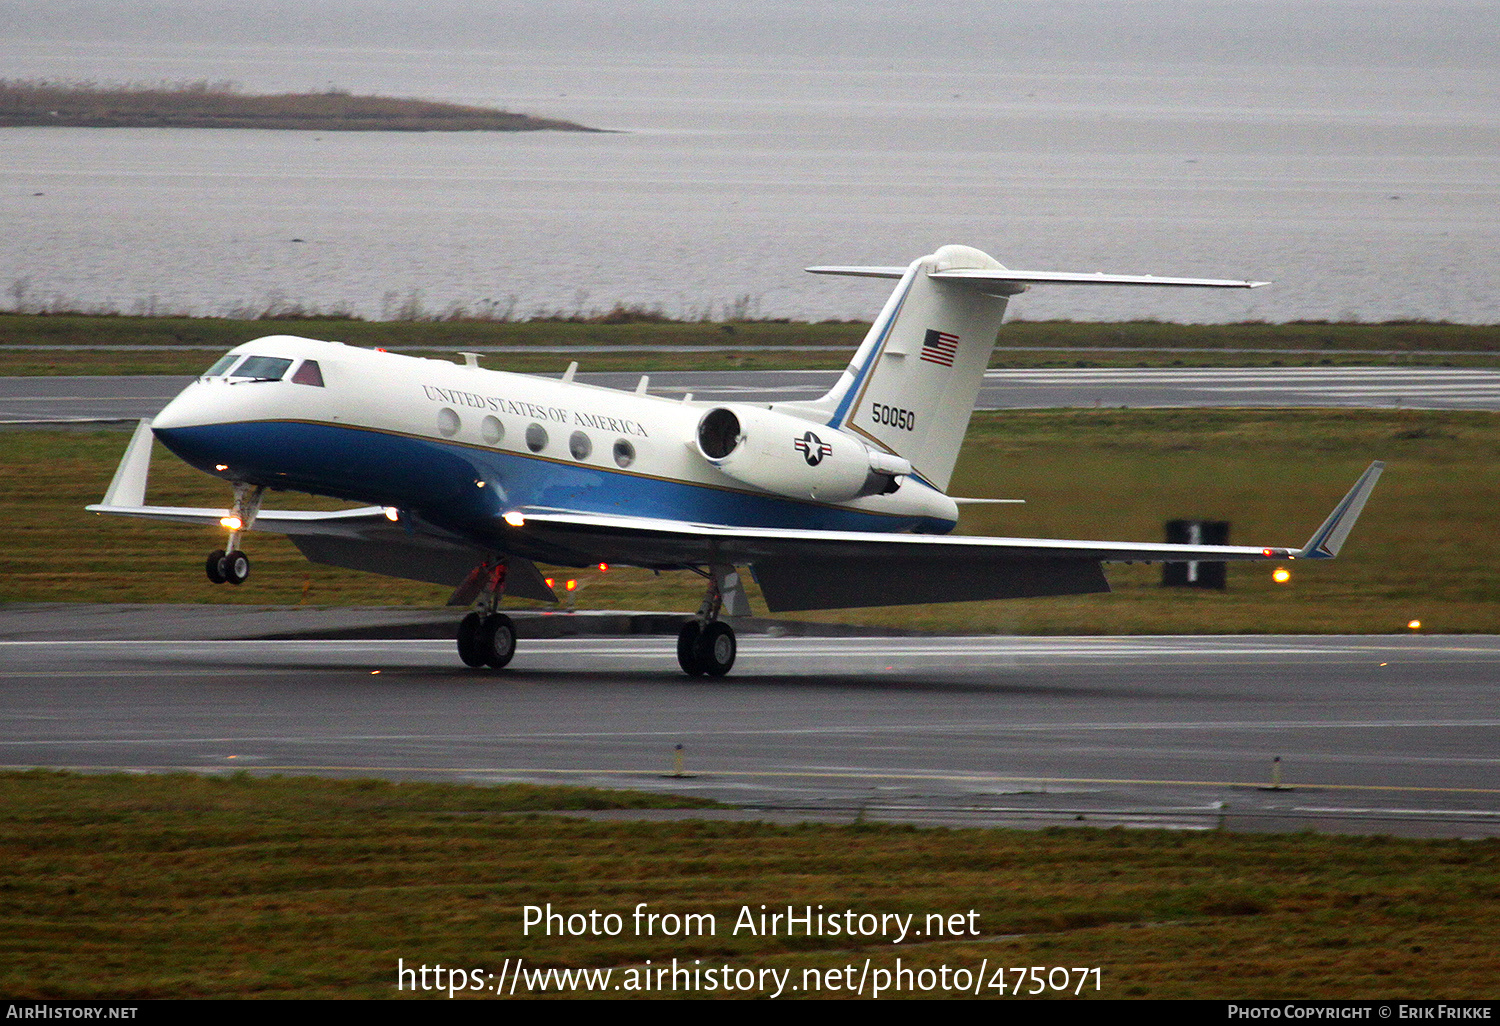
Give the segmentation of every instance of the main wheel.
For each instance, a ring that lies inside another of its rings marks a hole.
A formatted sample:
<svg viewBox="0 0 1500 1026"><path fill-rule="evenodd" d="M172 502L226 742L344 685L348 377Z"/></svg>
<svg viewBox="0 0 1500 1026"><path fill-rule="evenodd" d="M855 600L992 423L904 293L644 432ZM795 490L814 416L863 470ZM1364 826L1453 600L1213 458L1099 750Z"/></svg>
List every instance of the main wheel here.
<svg viewBox="0 0 1500 1026"><path fill-rule="evenodd" d="M684 672L691 676L703 675L704 669L697 653L697 645L701 631L701 625L695 620L691 620L683 624L679 634L677 648L679 663Z"/></svg>
<svg viewBox="0 0 1500 1026"><path fill-rule="evenodd" d="M481 647L480 638L482 627L482 619L478 613L470 612L460 623L457 636L457 646L461 660L469 667L478 668L487 664Z"/></svg>
<svg viewBox="0 0 1500 1026"><path fill-rule="evenodd" d="M222 564L225 554L224 550L218 549L213 551L208 555L205 565L205 571L208 578L212 583L219 584L225 583L225 578L222 569Z"/></svg>
<svg viewBox="0 0 1500 1026"><path fill-rule="evenodd" d="M722 677L732 668L737 654L737 643L733 629L727 624L721 621L713 621L702 629L695 646L695 655L702 672L715 677Z"/></svg>
<svg viewBox="0 0 1500 1026"><path fill-rule="evenodd" d="M505 614L492 614L484 618L479 635L480 649L486 664L493 668L502 668L510 662L516 647L516 632L512 621Z"/></svg>
<svg viewBox="0 0 1500 1026"><path fill-rule="evenodd" d="M238 550L223 557L220 566L220 571L225 581L235 585L240 585L247 579L250 571L250 562L246 553Z"/></svg>

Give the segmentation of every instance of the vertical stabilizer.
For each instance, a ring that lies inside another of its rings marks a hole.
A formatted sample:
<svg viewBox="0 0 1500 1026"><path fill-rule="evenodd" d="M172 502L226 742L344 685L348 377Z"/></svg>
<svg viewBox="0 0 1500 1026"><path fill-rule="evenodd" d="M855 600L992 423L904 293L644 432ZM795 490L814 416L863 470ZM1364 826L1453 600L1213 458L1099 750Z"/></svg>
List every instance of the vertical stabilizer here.
<svg viewBox="0 0 1500 1026"><path fill-rule="evenodd" d="M934 279L931 274L959 270L1003 270L1002 265L980 250L962 246L947 246L907 266L889 300L835 388L815 403L778 404L777 408L807 416L817 415L827 425L859 436L874 448L908 459L917 477L941 491L947 489L1005 310L1008 295L1020 290L1002 282L978 289L971 283Z"/></svg>

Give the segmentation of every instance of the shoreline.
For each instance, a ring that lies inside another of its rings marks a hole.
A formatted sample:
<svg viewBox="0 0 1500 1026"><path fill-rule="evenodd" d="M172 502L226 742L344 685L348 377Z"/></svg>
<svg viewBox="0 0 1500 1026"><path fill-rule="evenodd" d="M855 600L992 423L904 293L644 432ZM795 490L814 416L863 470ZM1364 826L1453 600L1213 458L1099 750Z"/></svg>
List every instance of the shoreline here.
<svg viewBox="0 0 1500 1026"><path fill-rule="evenodd" d="M256 129L318 131L533 131L608 132L569 121L490 108L421 99L352 94L336 88L316 93L245 94L231 83L192 83L160 87L101 87L88 83L57 83L0 80L0 127Z"/></svg>

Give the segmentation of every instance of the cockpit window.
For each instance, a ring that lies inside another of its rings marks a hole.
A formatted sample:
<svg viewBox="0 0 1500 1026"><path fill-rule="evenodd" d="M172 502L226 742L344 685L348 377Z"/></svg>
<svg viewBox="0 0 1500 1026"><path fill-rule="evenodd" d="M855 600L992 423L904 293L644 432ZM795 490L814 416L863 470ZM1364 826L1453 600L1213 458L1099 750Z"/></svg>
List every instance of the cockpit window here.
<svg viewBox="0 0 1500 1026"><path fill-rule="evenodd" d="M324 381L317 361L308 359L303 361L291 378L294 383L324 387Z"/></svg>
<svg viewBox="0 0 1500 1026"><path fill-rule="evenodd" d="M222 374L239 359L239 354L227 354L214 363L203 375L205 377L211 377L218 376Z"/></svg>
<svg viewBox="0 0 1500 1026"><path fill-rule="evenodd" d="M235 378L246 378L263 381L276 381L282 378L292 363L290 359L259 356L251 356L236 367L230 377Z"/></svg>

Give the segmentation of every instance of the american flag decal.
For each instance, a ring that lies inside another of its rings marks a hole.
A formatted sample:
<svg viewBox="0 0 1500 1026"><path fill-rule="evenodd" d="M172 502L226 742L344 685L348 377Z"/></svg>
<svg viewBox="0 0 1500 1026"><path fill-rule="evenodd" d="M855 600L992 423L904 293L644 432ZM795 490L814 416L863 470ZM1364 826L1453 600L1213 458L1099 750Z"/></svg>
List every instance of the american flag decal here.
<svg viewBox="0 0 1500 1026"><path fill-rule="evenodd" d="M948 367L952 367L959 340L958 335L930 329L926 331L921 353L921 359Z"/></svg>

